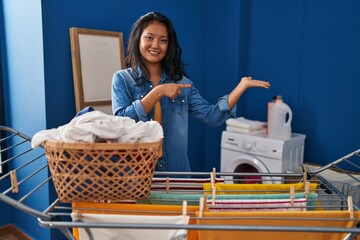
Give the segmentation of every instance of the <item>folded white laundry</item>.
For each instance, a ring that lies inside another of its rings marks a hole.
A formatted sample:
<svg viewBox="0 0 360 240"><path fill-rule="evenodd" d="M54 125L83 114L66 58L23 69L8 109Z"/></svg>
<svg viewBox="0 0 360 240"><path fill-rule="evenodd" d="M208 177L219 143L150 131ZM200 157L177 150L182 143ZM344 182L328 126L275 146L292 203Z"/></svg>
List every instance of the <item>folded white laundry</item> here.
<svg viewBox="0 0 360 240"><path fill-rule="evenodd" d="M266 129L265 127L258 129L251 129L235 127L230 126L226 126L226 131L238 133L251 134L251 135L263 133L266 133Z"/></svg>
<svg viewBox="0 0 360 240"><path fill-rule="evenodd" d="M171 229L167 230L155 229L136 229L114 228L79 228L79 240L86 240L93 239L110 240L114 239L123 240L127 239L138 240L145 240L143 239L152 240L187 240L187 230L183 229ZM99 223L107 223L152 224L189 224L189 216L182 215L174 216L160 216L138 215L103 214L82 214L72 213L71 215L74 222Z"/></svg>
<svg viewBox="0 0 360 240"><path fill-rule="evenodd" d="M69 142L95 142L100 141L123 142L155 142L163 138L163 130L160 124L156 121L140 122L142 121L136 122L132 119L128 117L120 117L106 114L100 111L92 111L74 118L67 124L53 129L39 131L32 137L32 147L35 148L47 140L51 140Z"/></svg>
<svg viewBox="0 0 360 240"><path fill-rule="evenodd" d="M250 120L243 117L239 117L237 118L231 118L227 120L226 119L226 124L229 126L241 128L250 129L252 130L257 129L263 128L266 126L266 122L263 122L254 120Z"/></svg>

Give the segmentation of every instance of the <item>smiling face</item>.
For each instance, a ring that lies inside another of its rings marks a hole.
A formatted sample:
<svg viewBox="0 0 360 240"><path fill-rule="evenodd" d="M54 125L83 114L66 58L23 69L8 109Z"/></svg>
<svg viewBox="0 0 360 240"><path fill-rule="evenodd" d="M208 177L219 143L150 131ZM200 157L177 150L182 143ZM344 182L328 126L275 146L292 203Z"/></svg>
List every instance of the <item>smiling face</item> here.
<svg viewBox="0 0 360 240"><path fill-rule="evenodd" d="M165 58L167 51L169 42L168 31L164 24L156 21L154 21L147 26L143 31L140 38L139 47L140 53L146 65L157 64L161 64L161 61Z"/></svg>

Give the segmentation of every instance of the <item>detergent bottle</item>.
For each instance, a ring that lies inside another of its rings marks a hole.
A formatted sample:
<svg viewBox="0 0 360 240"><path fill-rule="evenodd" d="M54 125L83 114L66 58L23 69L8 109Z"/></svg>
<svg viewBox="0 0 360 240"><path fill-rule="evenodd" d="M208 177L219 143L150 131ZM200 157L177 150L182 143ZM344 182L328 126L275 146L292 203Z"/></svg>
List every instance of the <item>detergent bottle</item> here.
<svg viewBox="0 0 360 240"><path fill-rule="evenodd" d="M275 95L277 96L273 96L271 101L269 102L268 102L267 117L267 122L269 122L269 116L270 110L274 103L278 101L282 102L282 96L280 95Z"/></svg>
<svg viewBox="0 0 360 240"><path fill-rule="evenodd" d="M290 139L292 130L291 131L292 112L289 106L283 102L282 98L278 96L274 102L269 110L268 117L268 135L270 138L283 139Z"/></svg>

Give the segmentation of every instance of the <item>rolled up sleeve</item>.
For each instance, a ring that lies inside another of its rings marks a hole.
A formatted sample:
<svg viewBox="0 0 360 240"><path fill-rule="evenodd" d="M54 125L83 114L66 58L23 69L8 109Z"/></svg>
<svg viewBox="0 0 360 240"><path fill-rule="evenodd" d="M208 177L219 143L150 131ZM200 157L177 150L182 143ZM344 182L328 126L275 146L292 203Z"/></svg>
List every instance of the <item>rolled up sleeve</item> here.
<svg viewBox="0 0 360 240"><path fill-rule="evenodd" d="M112 82L112 110L114 115L119 116L124 116L129 117L137 121L141 120L142 121L146 121L146 114L142 104L140 100L131 101L132 98L129 92L126 83L126 79L125 81L124 77L118 72L114 74Z"/></svg>
<svg viewBox="0 0 360 240"><path fill-rule="evenodd" d="M230 95L224 95L226 96L221 97L218 102L218 104L220 111L225 112L229 112L229 113L232 117L236 117L236 105L230 110L228 103L228 96Z"/></svg>
<svg viewBox="0 0 360 240"><path fill-rule="evenodd" d="M137 100L133 102L132 105L138 117L138 120L142 121L146 121L147 119L147 115L143 106L140 100Z"/></svg>

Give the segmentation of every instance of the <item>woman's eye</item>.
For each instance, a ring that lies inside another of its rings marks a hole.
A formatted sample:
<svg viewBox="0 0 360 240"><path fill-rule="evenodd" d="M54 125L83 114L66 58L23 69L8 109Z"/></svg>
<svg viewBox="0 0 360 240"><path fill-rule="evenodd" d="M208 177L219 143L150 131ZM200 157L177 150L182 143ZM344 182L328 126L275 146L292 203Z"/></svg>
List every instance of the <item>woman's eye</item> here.
<svg viewBox="0 0 360 240"><path fill-rule="evenodd" d="M162 39L161 42L163 44L167 44L168 42L168 40L166 39Z"/></svg>
<svg viewBox="0 0 360 240"><path fill-rule="evenodd" d="M146 36L144 37L148 40L152 40L154 38L151 36Z"/></svg>

